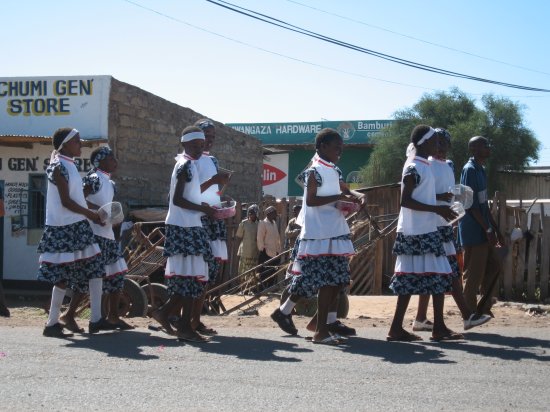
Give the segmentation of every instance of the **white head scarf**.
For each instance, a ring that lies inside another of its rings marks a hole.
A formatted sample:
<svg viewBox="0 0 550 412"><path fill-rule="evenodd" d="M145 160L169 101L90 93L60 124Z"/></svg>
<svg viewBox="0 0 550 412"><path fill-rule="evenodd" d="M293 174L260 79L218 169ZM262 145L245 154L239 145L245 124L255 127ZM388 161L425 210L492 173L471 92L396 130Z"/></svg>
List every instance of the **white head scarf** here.
<svg viewBox="0 0 550 412"><path fill-rule="evenodd" d="M415 157L416 155L416 147L421 145L435 135L436 131L431 126L429 129L416 144L416 145L411 142L408 146L406 152L406 158L407 156L406 164L411 163Z"/></svg>
<svg viewBox="0 0 550 412"><path fill-rule="evenodd" d="M50 163L53 163L57 157L61 150L64 144L71 140L75 135L79 134L78 130L73 128L64 139L58 148L53 150L50 157Z"/></svg>

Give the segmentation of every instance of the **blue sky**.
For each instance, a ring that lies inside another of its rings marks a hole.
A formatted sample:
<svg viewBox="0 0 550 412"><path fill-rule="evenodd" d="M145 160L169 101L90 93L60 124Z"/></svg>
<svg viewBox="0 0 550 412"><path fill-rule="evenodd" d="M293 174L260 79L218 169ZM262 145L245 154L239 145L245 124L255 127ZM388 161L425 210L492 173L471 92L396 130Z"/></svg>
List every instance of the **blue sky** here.
<svg viewBox="0 0 550 412"><path fill-rule="evenodd" d="M547 125L550 114L550 93L526 91L423 72L283 30L236 14L203 0L100 0L86 1L74 0L26 1L7 1L2 6L0 76L109 75L225 123L389 119L396 110L412 106L425 93L457 87L477 100L487 93L508 97L523 106L525 123L543 144L538 165L550 166L550 134ZM377 51L424 64L493 80L550 90L550 55L547 42L550 37L550 2L539 0L521 2L505 0L416 1L324 0L235 0L231 3L269 15L315 32Z"/></svg>

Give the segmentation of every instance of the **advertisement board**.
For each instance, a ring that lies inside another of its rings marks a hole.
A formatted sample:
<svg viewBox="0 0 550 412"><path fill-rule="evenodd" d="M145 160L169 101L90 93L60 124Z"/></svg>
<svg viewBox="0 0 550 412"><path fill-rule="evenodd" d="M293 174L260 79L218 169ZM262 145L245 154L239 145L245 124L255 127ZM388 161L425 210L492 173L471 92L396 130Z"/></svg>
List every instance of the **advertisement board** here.
<svg viewBox="0 0 550 412"><path fill-rule="evenodd" d="M345 144L370 144L373 137L385 133L385 129L394 122L391 120L347 120L343 121L326 121L294 123L230 123L226 125L244 133L249 134L254 136L261 140L262 144L267 145L298 144L313 144L317 133L324 128L331 128L336 129L343 138Z"/></svg>
<svg viewBox="0 0 550 412"><path fill-rule="evenodd" d="M289 157L288 153L282 153L280 154L272 154L264 156L263 172L262 179L263 194L273 196L277 198L288 197L288 171Z"/></svg>
<svg viewBox="0 0 550 412"><path fill-rule="evenodd" d="M78 129L82 137L87 139L108 138L108 127L109 99L111 76L98 76L0 77L0 134L51 136L56 129L62 127L73 127Z"/></svg>

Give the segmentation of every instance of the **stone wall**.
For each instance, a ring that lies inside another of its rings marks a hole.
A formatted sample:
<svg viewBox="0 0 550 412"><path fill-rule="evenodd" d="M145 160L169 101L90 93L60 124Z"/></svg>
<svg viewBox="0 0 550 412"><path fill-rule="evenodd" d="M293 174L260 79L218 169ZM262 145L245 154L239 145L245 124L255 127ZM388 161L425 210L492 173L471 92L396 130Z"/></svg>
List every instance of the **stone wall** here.
<svg viewBox="0 0 550 412"><path fill-rule="evenodd" d="M180 147L179 139L183 129L197 120L209 116L197 113L188 108L182 107L129 84L121 82L112 78L109 105L109 143L119 160L119 167L114 179L117 183L118 189L117 199L132 206L167 206L170 178L175 163L174 158ZM225 193L233 198L242 202L257 202L261 199L262 150L261 142L254 137L239 132L214 120L216 124L216 141L211 153L218 158L220 167L235 171Z"/></svg>

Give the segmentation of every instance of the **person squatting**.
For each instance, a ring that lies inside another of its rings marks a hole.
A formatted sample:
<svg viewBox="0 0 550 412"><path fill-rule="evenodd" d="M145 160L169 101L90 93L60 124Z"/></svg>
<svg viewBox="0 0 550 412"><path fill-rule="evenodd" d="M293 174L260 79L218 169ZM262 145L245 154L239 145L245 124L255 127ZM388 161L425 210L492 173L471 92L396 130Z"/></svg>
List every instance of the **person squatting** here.
<svg viewBox="0 0 550 412"><path fill-rule="evenodd" d="M122 319L118 312L120 296L128 268L115 239L112 225L99 219L98 208L113 201L116 189L111 177L118 165L112 150L105 146L94 150L91 156L92 170L81 179L73 159L81 155L80 133L74 128L59 128L53 135L53 152L46 172L48 180L45 229L38 247L39 259L38 279L52 284L51 303L43 335L49 337L66 337L85 332L77 323L75 314L83 298L89 294L91 313L87 331L91 334L104 330L126 330L134 328ZM446 130L418 124L412 132L401 179L401 204L393 252L397 257L390 287L398 298L387 341L415 341L423 338L404 329L403 320L412 294L422 296L412 331L432 331L431 340L438 341L464 339L463 335L448 329L443 320L444 293L451 293L461 312L466 330L491 320L489 314L479 312L464 300L452 226L448 222L458 217L450 207L452 196L447 189L454 184L453 165L446 157L451 137ZM218 332L205 325L200 319L207 289L217 281L223 261L227 260L227 231L224 220L216 218L216 206L221 200L220 186L228 185L231 175L220 171L217 159L209 154L217 131L210 119L202 119L183 130L180 141L183 151L176 156L170 181L169 204L165 222L165 240L163 252L167 259L164 276L169 296L164 304L151 313L165 333L187 342L207 342ZM302 205L295 210L288 296L271 315L272 320L288 335L299 334L291 316L300 299L317 298L317 311L305 328L314 334L308 339L316 344L337 345L345 343L357 331L337 319L338 299L350 284L350 258L355 252L345 215L337 208L341 202L354 203L361 209L366 206L366 195L348 188L337 165L344 150L343 139L336 130L325 128L316 135L314 156L299 177L304 187ZM60 314L67 289L72 290L72 298L66 313ZM427 321L426 314L429 296L433 298L434 322ZM102 294L108 300L106 315L102 315ZM257 208L248 210L252 223L256 222ZM257 262L249 256L240 270ZM478 139L470 147L475 159ZM494 222L488 220L487 227L494 227Z"/></svg>

